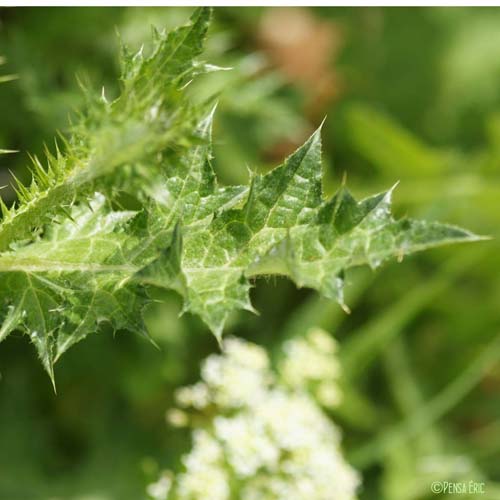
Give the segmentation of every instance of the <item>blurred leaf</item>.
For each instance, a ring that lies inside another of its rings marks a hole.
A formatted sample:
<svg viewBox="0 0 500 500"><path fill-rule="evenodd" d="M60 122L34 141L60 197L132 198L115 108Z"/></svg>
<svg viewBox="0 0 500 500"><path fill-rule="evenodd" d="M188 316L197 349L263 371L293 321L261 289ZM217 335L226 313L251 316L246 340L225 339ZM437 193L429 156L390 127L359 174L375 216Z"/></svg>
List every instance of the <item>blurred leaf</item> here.
<svg viewBox="0 0 500 500"><path fill-rule="evenodd" d="M497 335L487 346L481 349L479 353L470 365L441 391L429 401L422 405L418 410L392 429L385 429L369 443L354 452L352 456L353 463L360 467L364 468L378 459L394 447L399 446L407 440L424 431L454 406L480 381L487 371L494 367L500 358L500 336Z"/></svg>
<svg viewBox="0 0 500 500"><path fill-rule="evenodd" d="M348 109L346 119L348 136L356 153L361 155L371 163L385 176L394 178L400 176L403 171L406 176L421 177L440 174L447 170L451 159L450 156L427 146L413 135L388 117L372 108L358 104L352 106Z"/></svg>

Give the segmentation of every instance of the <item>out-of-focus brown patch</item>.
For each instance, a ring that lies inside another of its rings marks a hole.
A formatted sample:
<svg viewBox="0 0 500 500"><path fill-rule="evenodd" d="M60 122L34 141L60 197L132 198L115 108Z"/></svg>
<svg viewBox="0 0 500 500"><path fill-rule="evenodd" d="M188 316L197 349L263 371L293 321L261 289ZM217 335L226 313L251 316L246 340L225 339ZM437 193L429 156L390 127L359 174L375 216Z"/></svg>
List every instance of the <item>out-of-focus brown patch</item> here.
<svg viewBox="0 0 500 500"><path fill-rule="evenodd" d="M306 97L306 112L313 122L323 118L325 107L341 93L341 80L334 70L333 65L343 45L343 37L340 27L332 22L319 19L305 8L274 8L266 10L261 20L258 30L258 43L267 54L272 64L277 67L288 80L304 90Z"/></svg>
<svg viewBox="0 0 500 500"><path fill-rule="evenodd" d="M296 140L289 139L285 139L273 144L272 148L264 151L264 158L268 163L274 164L282 162L284 158L288 157L291 154L303 144L308 136L312 134L313 128L311 127L310 129L304 130L304 135Z"/></svg>
<svg viewBox="0 0 500 500"><path fill-rule="evenodd" d="M487 424L487 420L481 417L470 417L470 418L459 420L459 426L462 432L466 432L468 433L481 431L480 430Z"/></svg>
<svg viewBox="0 0 500 500"><path fill-rule="evenodd" d="M480 382L480 386L483 391L489 393L498 393L498 389L500 388L500 364L497 364L495 369L485 375Z"/></svg>

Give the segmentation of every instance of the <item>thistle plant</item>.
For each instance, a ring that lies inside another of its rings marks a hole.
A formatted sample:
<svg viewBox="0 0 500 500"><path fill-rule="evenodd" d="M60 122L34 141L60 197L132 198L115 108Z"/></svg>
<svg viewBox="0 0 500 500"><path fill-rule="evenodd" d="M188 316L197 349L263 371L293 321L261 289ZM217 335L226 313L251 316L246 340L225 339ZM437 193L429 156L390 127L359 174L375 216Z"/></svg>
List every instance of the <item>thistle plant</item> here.
<svg viewBox="0 0 500 500"><path fill-rule="evenodd" d="M327 406L334 407L340 393L336 380L338 373L334 342L326 332L314 328L303 339L293 339L287 343L276 370L272 370L266 350L254 344L234 337L223 340L224 354L209 356L202 365L200 383L177 390L176 399L180 408L168 412L170 420L176 425L189 425L192 429L192 450L182 458L183 469L176 474L167 471L155 482L148 486L149 495L156 500L192 500L203 498L218 500L288 499L293 500L349 500L354 498L359 481L356 472L345 462L340 447L340 433L318 404L316 392L308 390L310 382L321 380L328 392L336 395L336 401L328 397ZM299 352L303 352L302 361L306 358L318 362L314 368L301 364L295 372L290 371Z"/></svg>
<svg viewBox="0 0 500 500"><path fill-rule="evenodd" d="M107 322L114 329L124 329L147 335L143 319L143 308L151 301L150 292L156 288L175 290L183 299L183 311L200 316L220 342L227 318L237 310L254 311L248 292L258 276L285 275L299 287L312 288L343 305L343 273L351 267L366 264L374 268L386 260L444 244L477 240L474 234L454 226L405 218L396 221L391 214L392 189L357 202L343 185L332 198L325 199L322 191L321 128L279 166L265 175L251 174L248 185L220 186L212 166L211 132L215 111L213 99L200 103L190 91L190 81L207 72L219 69L199 60L211 15L209 8L196 9L189 23L168 33L154 31L152 54L122 52L121 92L115 99L86 90L87 106L71 129L69 137L58 140L54 149L47 148L46 160L32 159L33 180L29 186L14 180L18 201L9 208L1 201L0 248L0 341L16 330L29 336L50 378L54 377L54 364L65 351ZM135 200L134 211L119 208L123 194Z"/></svg>

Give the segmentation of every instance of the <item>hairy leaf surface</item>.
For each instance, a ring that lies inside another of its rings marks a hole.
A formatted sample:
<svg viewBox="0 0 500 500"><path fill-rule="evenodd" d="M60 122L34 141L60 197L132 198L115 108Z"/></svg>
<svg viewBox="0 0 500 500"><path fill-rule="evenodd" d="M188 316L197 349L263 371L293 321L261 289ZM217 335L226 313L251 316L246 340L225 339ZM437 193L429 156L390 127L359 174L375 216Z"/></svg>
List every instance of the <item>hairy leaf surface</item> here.
<svg viewBox="0 0 500 500"><path fill-rule="evenodd" d="M101 190L115 185L119 180L113 177L120 174L119 170L144 162L169 149L177 149L191 143L194 126L198 122L197 111L186 95L185 87L194 76L207 69L195 59L201 54L210 16L210 9L204 8L195 11L189 24L167 34L155 32L155 47L150 57L145 57L142 50L132 55L124 47L122 59L121 95L109 103L104 94L98 99L87 91L88 108L74 127L72 136L66 142L63 154L56 145L56 154L47 151L47 167L43 166L37 158L33 159L33 183L28 187L16 182L19 206L9 209L2 205L3 216L0 226L0 251L5 250L16 240L31 237L33 230L48 222L55 213L68 209L77 200L92 193L95 189ZM149 161L152 168L156 161Z"/></svg>
<svg viewBox="0 0 500 500"><path fill-rule="evenodd" d="M0 226L0 341L16 329L29 335L48 373L53 377L53 365L68 348L99 328L99 324L107 321L115 329L127 329L147 335L141 316L153 288L173 289L183 297L184 311L200 316L220 341L225 322L232 313L242 309L254 311L248 294L255 277L277 274L289 277L297 286L313 288L343 305L343 274L346 269L367 264L374 268L386 260L448 243L474 240L478 237L457 227L408 219L396 220L391 215L391 190L357 202L343 185L331 199L325 199L322 192L321 141L319 129L293 154L267 175L253 175L248 186L220 186L212 167L211 132L214 109L207 113L204 106L194 107L184 95L182 87L204 67L193 61L201 52L209 15L205 8L195 12L191 24L165 35L157 35L157 47L148 59L139 54L125 57L122 96L111 104L105 102L92 107L65 154L58 153L46 171L35 159L36 181L29 189L18 183L19 206L6 210ZM142 206L137 211L117 210L113 194L118 190L136 198Z"/></svg>

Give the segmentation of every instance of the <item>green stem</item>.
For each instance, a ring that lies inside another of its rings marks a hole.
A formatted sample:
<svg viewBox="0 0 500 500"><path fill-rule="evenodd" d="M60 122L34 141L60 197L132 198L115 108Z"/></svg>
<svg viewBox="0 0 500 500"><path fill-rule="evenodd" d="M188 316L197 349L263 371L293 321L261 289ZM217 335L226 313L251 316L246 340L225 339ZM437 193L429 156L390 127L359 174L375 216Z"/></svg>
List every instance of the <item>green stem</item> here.
<svg viewBox="0 0 500 500"><path fill-rule="evenodd" d="M354 452L350 458L353 464L359 468L365 468L380 460L385 454L395 447L403 445L408 440L425 431L465 397L483 377L488 370L500 359L500 333L484 348L470 365L444 389L426 404L422 406L409 417L391 429L383 431L371 442Z"/></svg>

